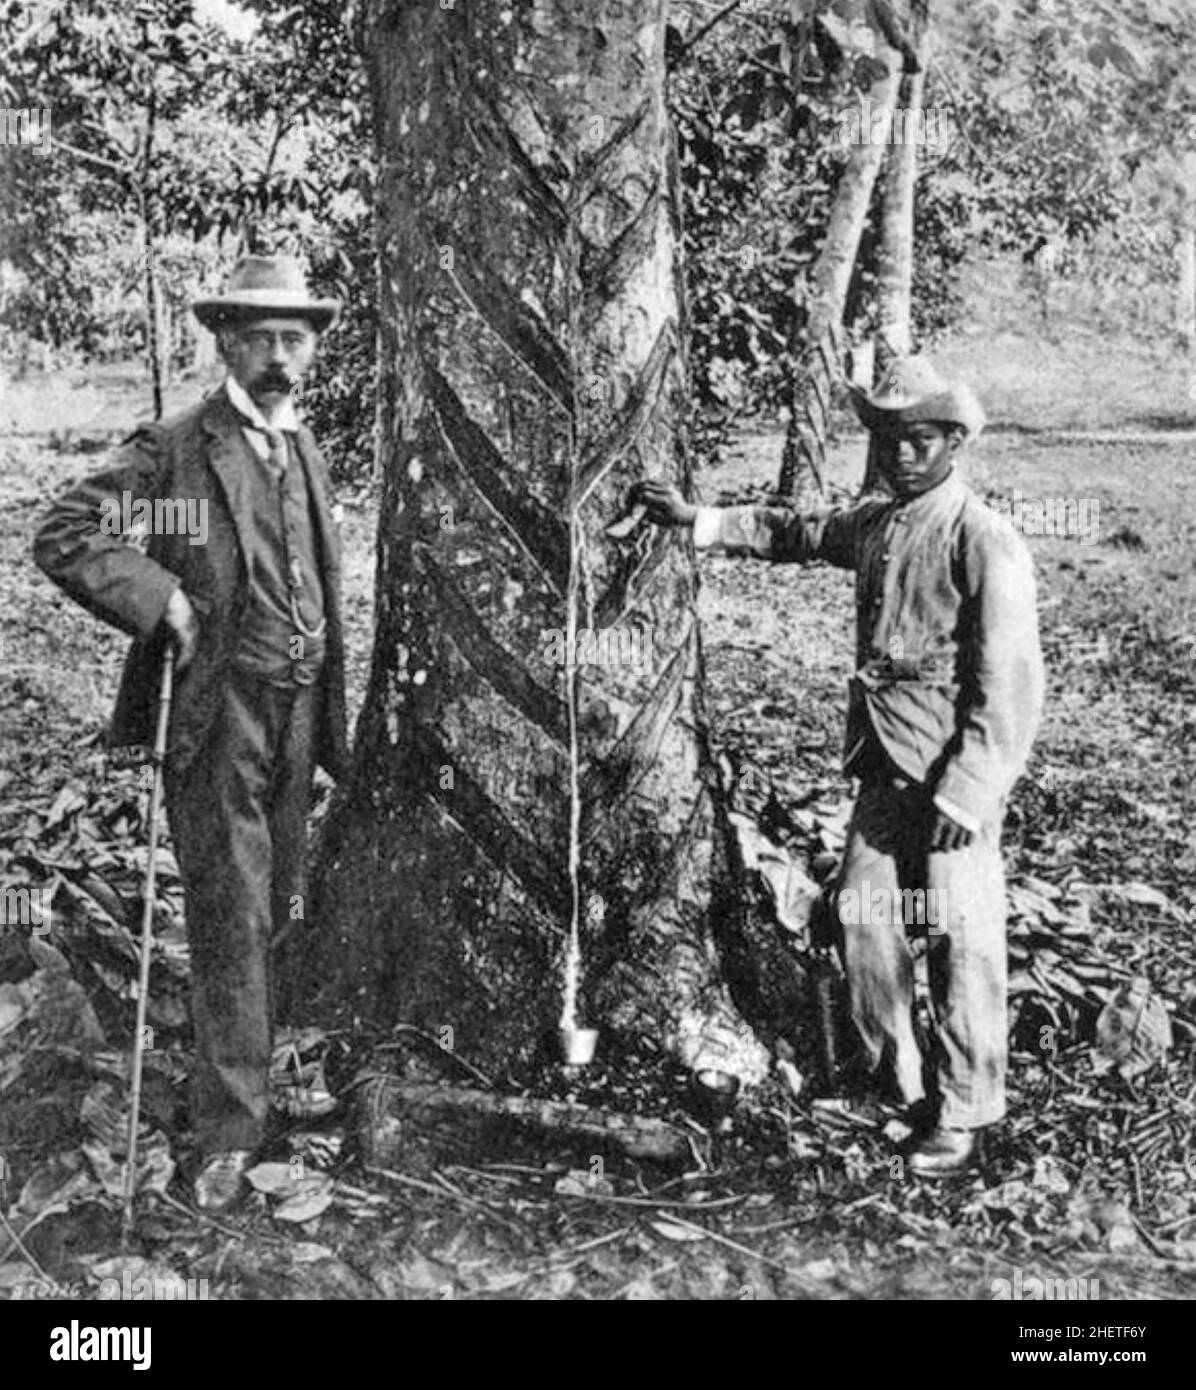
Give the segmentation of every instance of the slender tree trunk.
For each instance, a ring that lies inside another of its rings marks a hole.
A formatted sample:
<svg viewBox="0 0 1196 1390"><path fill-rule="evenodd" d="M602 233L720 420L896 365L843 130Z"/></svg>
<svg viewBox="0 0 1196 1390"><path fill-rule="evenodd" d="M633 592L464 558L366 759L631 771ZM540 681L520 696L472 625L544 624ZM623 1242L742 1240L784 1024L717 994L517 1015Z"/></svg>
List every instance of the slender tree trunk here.
<svg viewBox="0 0 1196 1390"><path fill-rule="evenodd" d="M826 436L833 389L842 374L842 320L852 273L873 192L887 144L873 135L883 135L886 115L890 118L898 81L895 73L875 84L870 95L872 120L860 124L858 142L851 144L847 166L842 174L823 247L807 279L797 286L797 295L805 300L805 347L795 381L778 490L782 495L804 500L811 494L821 495L824 489Z"/></svg>
<svg viewBox="0 0 1196 1390"><path fill-rule="evenodd" d="M151 227L147 220L144 225L145 235L145 266L143 279L145 303L145 321L147 337L147 352L151 376L151 385L154 420L161 419L163 411L160 290L157 274L155 249Z"/></svg>
<svg viewBox="0 0 1196 1390"><path fill-rule="evenodd" d="M876 257L877 340L874 358L874 381L880 380L894 356L908 356L913 350L912 315L912 288L914 245L914 209L920 132L938 134L937 119L931 127L923 110L927 36L922 12L917 10L911 18L911 37L918 59L918 71L904 72L901 78L896 105L899 115L894 124L894 138L880 176L879 198L880 210ZM874 436L870 437L863 492L884 489L880 468L880 452L885 443Z"/></svg>
<svg viewBox="0 0 1196 1390"><path fill-rule="evenodd" d="M1191 362L1196 362L1196 187L1190 182L1185 182L1180 201L1180 213L1177 222L1176 254L1177 272L1176 332L1179 343Z"/></svg>
<svg viewBox="0 0 1196 1390"><path fill-rule="evenodd" d="M886 350L889 356L907 356L912 350L912 286L914 239L914 199L918 158L918 144L913 140L904 140L892 146L881 177L879 238L877 248L877 288L878 331L886 346L876 357L878 368ZM924 78L921 72L902 76L897 106L905 114L906 130L913 129L915 113L921 112Z"/></svg>
<svg viewBox="0 0 1196 1390"><path fill-rule="evenodd" d="M370 76L380 150L381 476L376 645L351 778L331 813L316 884L313 929L302 940L298 997L376 1024L401 1019L442 1030L452 1045L517 1068L565 1009L572 934L581 948L576 1021L649 1037L688 1064L760 1078L768 1056L733 1002L752 1009L751 962L764 974L769 962L745 950L726 815L707 746L692 548L682 533L646 530L622 547L603 538L632 481L649 476L691 485L683 431L686 384L678 330L677 228L664 101L663 0L583 0L534 8L480 0L451 7L369 0L359 36ZM587 652L588 633L605 634L621 654Z"/></svg>
<svg viewBox="0 0 1196 1390"><path fill-rule="evenodd" d="M156 263L155 231L157 211L152 184L152 177L157 118L157 92L151 88L147 110L145 142L138 195L145 242L144 267L145 316L154 419L161 420L163 409L162 369L160 338L160 293Z"/></svg>

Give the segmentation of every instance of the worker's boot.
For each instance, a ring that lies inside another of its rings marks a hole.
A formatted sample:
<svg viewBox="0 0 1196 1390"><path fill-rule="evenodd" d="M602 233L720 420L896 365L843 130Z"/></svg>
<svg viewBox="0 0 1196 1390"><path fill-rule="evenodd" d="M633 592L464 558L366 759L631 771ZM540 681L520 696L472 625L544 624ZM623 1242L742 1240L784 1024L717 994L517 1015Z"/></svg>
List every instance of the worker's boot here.
<svg viewBox="0 0 1196 1390"><path fill-rule="evenodd" d="M970 1167L977 1152L977 1131L939 1127L932 1130L913 1146L909 1155L909 1168L912 1173L925 1177L949 1176L965 1172Z"/></svg>

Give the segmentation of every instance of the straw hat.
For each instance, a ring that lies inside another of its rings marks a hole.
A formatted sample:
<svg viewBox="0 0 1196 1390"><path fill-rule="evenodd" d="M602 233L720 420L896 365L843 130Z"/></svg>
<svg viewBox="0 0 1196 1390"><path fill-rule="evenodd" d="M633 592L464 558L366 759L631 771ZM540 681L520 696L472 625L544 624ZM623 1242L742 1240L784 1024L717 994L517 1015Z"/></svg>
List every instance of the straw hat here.
<svg viewBox="0 0 1196 1390"><path fill-rule="evenodd" d="M193 312L202 325L212 330L247 317L291 316L309 318L316 332L322 333L339 318L341 305L339 300L313 298L308 289L304 274L298 262L286 257L247 256L237 263L222 294L198 299L193 306Z"/></svg>
<svg viewBox="0 0 1196 1390"><path fill-rule="evenodd" d="M906 424L921 422L959 425L971 439L979 435L985 423L984 412L971 388L962 382L950 382L943 378L925 357L913 356L894 360L871 395L859 387L849 387L853 404L862 422L870 430L890 430L895 423Z"/></svg>

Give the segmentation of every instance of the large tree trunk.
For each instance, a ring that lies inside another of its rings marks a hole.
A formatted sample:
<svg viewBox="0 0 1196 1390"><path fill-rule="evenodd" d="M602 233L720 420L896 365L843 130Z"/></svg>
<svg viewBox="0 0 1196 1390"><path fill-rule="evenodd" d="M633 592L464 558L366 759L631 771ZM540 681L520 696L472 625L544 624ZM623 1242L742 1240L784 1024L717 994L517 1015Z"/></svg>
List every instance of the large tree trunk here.
<svg viewBox="0 0 1196 1390"><path fill-rule="evenodd" d="M833 390L842 375L841 331L850 280L886 144L870 138L871 128L861 128L859 142L851 144L847 165L840 180L824 244L808 277L799 284L796 293L805 300L804 349L795 377L778 491L803 502L824 491L826 437ZM870 96L873 123L891 113L898 78L892 73L873 86Z"/></svg>
<svg viewBox="0 0 1196 1390"><path fill-rule="evenodd" d="M768 1057L730 998L749 1001L727 823L706 740L693 552L681 532L642 531L633 545L617 546L602 536L632 482L645 476L691 482L683 438L685 376L678 331L677 231L664 101L663 0L591 0L509 7L500 0L454 5L370 0L359 35L370 75L380 150L382 496L375 654L351 780L332 812L318 876L314 927L303 940L308 992L330 1008L349 999L354 1018L451 1030L451 1045L517 1069L563 1012L571 933L581 942L577 1021L651 1037L686 1063L759 1079ZM606 665L566 643L584 631L617 630L628 645Z"/></svg>

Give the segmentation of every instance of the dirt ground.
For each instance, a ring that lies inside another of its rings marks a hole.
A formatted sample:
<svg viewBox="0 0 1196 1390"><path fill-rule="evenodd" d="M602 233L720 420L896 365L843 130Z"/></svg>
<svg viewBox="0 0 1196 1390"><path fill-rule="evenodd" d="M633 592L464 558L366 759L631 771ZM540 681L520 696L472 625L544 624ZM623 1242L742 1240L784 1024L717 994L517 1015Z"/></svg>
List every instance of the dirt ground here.
<svg viewBox="0 0 1196 1390"><path fill-rule="evenodd" d="M1051 1056L1015 1050L1012 1111L975 1176L935 1187L894 1171L890 1148L876 1126L853 1126L772 1082L722 1125L696 1126L693 1166L672 1176L533 1143L408 1171L366 1172L343 1115L281 1134L269 1157L327 1175L331 1200L305 1221L278 1219L278 1194L261 1193L220 1222L197 1217L179 1178L141 1223L138 1257L187 1278L208 1279L211 1298L992 1299L994 1280L1025 1276L1100 1279L1100 1297L1182 1298L1196 1293L1196 1141L1194 1134L1196 973L1189 943L1196 904L1196 750L1196 488L1189 440L1172 431L1189 423L1182 374L1131 345L1118 373L1090 341L1071 340L1035 356L1010 328L996 364L975 339L959 340L943 357L983 384L986 364L997 386L997 421L967 464L971 483L989 498L1063 496L1098 503L1099 525L1092 535L1032 537L1049 680L1046 722L1010 811L1005 840L1011 883L1029 883L1065 916L1082 903L1095 949L1127 971L1147 976L1172 1010L1175 1044L1164 1065L1133 1081L1098 1068L1090 1047L1076 1040ZM144 409L144 390L134 372L21 384L7 393L0 415L0 500L9 523L0 535L0 847L15 856L20 835L47 834L114 793L96 741L112 699L124 640L57 596L28 560L33 526L45 501ZM837 772L853 615L851 581L841 574L705 558L701 610L715 741L739 768L757 769L783 809L778 836L809 852L850 791ZM77 1164L55 1171L0 1124L0 1146L8 1144L8 1229L0 1228L0 1297L95 1296L116 1249L116 1205ZM346 534L352 701L360 702L371 641L372 522L369 497L349 501ZM782 439L776 428L742 434L722 464L699 475L706 501L773 483ZM845 435L833 448L831 483L850 489L862 471L863 439ZM109 816L94 832L98 863L136 857ZM55 1211L26 1190L35 1177L47 1191L72 1173L81 1180ZM1104 443L1051 433L1088 427L1126 432ZM57 1144L69 1151L80 1137L67 1127ZM0 1054L0 1090L14 1081Z"/></svg>

